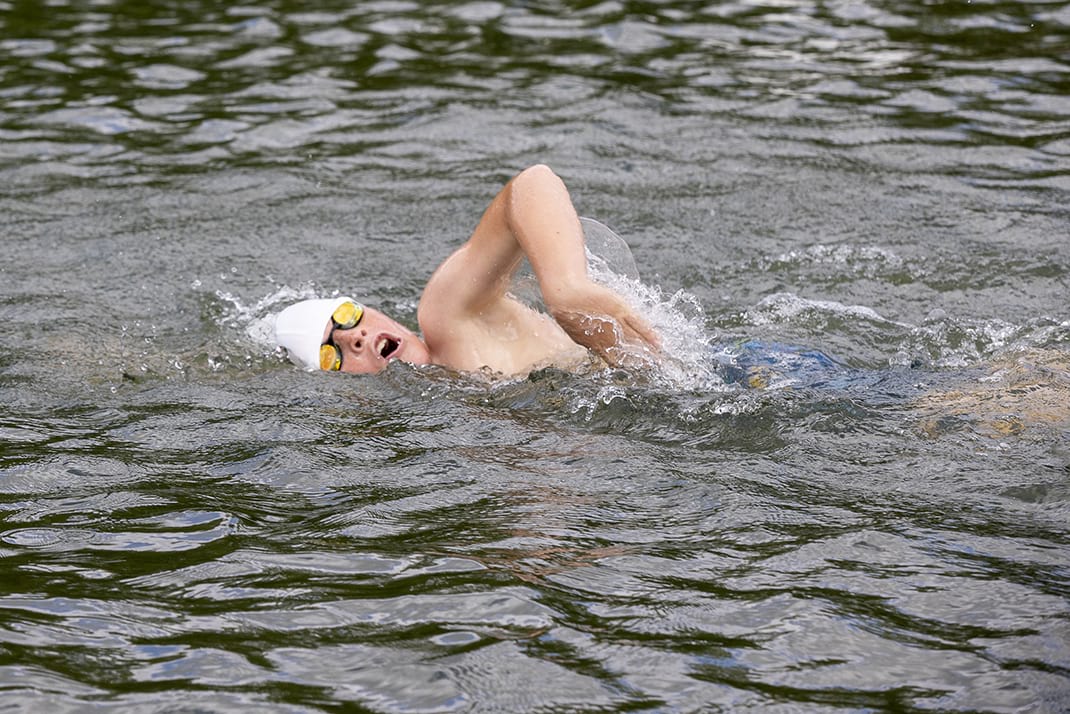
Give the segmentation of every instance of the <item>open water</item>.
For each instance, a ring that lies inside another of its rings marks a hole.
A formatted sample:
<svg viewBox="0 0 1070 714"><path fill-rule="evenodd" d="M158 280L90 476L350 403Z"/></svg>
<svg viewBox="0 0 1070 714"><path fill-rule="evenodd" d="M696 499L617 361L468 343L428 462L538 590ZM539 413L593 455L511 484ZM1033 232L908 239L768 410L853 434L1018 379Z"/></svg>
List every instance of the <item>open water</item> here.
<svg viewBox="0 0 1070 714"><path fill-rule="evenodd" d="M1070 709L1070 7L1064 0L737 0L728 2L550 1L250 3L0 0L0 709L13 711L220 712L894 711L1061 712ZM511 382L397 365L374 379L299 372L262 341L269 315L299 297L349 292L413 325L420 289L436 263L464 240L493 194L519 168L548 162L570 185L579 211L611 225L630 245L644 283L625 288L661 326L677 358L656 374L539 372Z"/></svg>

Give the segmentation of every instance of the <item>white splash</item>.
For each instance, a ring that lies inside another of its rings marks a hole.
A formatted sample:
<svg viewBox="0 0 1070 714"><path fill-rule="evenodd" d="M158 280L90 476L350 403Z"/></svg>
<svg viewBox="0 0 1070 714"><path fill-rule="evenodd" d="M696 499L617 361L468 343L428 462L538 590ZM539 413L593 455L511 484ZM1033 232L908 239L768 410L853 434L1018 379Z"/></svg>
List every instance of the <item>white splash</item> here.
<svg viewBox="0 0 1070 714"><path fill-rule="evenodd" d="M660 287L646 284L639 277L635 261L624 241L603 224L584 217L582 221L588 243L588 269L593 280L612 289L623 297L654 329L661 339L662 357L652 375L656 381L671 389L719 389L725 386L708 351L712 338L706 327L706 315L697 297L681 289L666 297Z"/></svg>
<svg viewBox="0 0 1070 714"><path fill-rule="evenodd" d="M860 305L848 305L837 301L808 299L791 293L783 292L766 296L756 306L745 313L745 317L749 323L758 326L774 325L789 322L800 316L805 316L826 314L842 318L854 318L879 323L885 323L903 327L911 326L888 319L871 308Z"/></svg>
<svg viewBox="0 0 1070 714"><path fill-rule="evenodd" d="M219 289L215 293L216 298L227 307L219 321L220 326L238 328L256 344L273 352L276 348L274 336L274 323L277 312L287 305L301 300L321 297L310 284L296 289L284 284L274 292L261 298L251 305L247 305L237 296Z"/></svg>

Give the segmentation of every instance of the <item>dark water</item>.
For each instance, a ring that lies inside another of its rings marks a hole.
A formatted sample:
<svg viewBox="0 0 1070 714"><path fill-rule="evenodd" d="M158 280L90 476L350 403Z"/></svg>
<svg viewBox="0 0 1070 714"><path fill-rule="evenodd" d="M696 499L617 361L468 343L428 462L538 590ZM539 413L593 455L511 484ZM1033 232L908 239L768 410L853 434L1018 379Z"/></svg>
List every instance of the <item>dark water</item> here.
<svg viewBox="0 0 1070 714"><path fill-rule="evenodd" d="M367 3L7 2L0 5L0 709L56 711L1067 711L1070 697L1070 2L371 2ZM266 317L296 297L350 292L413 325L420 289L435 264L464 239L495 190L520 167L549 162L572 188L579 211L609 223L628 240L651 292L642 296L681 356L663 375L541 373L501 383L399 366L374 379L298 373L261 342Z"/></svg>

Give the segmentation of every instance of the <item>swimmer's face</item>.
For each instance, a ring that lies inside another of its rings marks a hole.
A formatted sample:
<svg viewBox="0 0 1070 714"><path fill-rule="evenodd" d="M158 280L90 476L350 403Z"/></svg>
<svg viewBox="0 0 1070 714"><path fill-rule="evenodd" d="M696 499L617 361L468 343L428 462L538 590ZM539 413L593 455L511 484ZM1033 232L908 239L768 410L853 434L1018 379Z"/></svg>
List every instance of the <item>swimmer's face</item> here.
<svg viewBox="0 0 1070 714"><path fill-rule="evenodd" d="M341 356L340 371L361 374L372 374L381 372L393 359L416 365L429 364L430 357L427 347L417 335L379 311L365 307L363 315L358 324L348 329L337 327L330 319L324 330L322 344L332 344L338 348Z"/></svg>

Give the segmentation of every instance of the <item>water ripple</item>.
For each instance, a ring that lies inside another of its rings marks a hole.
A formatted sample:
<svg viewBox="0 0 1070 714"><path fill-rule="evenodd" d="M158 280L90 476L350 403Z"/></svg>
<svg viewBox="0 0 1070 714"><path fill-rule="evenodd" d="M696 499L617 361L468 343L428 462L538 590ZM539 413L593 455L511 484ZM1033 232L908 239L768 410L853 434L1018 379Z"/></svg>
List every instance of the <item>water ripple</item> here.
<svg viewBox="0 0 1070 714"><path fill-rule="evenodd" d="M1070 698L1067 595L1070 284L1066 206L1070 121L1065 1L938 4L888 0L752 3L370 2L318 7L282 0L246 5L0 2L0 583L0 703L15 710L250 711L820 710L1064 711ZM495 380L396 365L374 379L298 373L266 342L272 312L297 299L349 291L412 325L427 273L464 238L493 192L521 165L547 160L567 179L582 213L607 220L628 239L645 286L628 293L666 334L672 362L658 373L539 371L522 380Z"/></svg>

